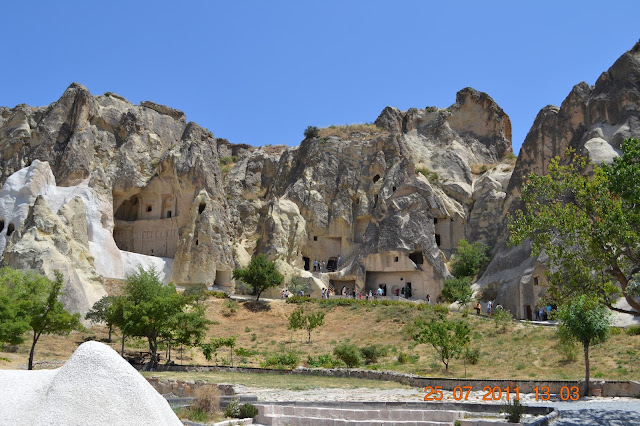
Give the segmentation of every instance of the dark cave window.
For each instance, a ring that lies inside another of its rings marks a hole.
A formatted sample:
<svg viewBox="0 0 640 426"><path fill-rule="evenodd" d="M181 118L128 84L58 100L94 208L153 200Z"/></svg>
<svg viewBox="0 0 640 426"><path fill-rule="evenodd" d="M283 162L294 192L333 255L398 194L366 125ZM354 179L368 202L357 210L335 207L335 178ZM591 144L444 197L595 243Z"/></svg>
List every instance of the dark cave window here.
<svg viewBox="0 0 640 426"><path fill-rule="evenodd" d="M433 223L436 224L438 223L438 219L437 218L433 218Z"/></svg>
<svg viewBox="0 0 640 426"><path fill-rule="evenodd" d="M0 220L0 233L4 228L5 222L2 218L2 220Z"/></svg>
<svg viewBox="0 0 640 426"><path fill-rule="evenodd" d="M313 239L314 241L318 241L318 237L316 236L314 236Z"/></svg>
<svg viewBox="0 0 640 426"><path fill-rule="evenodd" d="M206 207L206 203L203 202L199 204L199 209L198 207L199 214L202 214L204 211Z"/></svg>
<svg viewBox="0 0 640 426"><path fill-rule="evenodd" d="M171 218L172 216L172 211L168 210L170 211L167 211L167 218Z"/></svg>
<svg viewBox="0 0 640 426"><path fill-rule="evenodd" d="M399 257L397 256L394 257L394 262L399 262Z"/></svg>
<svg viewBox="0 0 640 426"><path fill-rule="evenodd" d="M376 174L373 178L373 179L374 184L376 182L380 179L380 175Z"/></svg>
<svg viewBox="0 0 640 426"><path fill-rule="evenodd" d="M423 264L423 256L421 251L416 251L409 254L409 258L417 265L419 264Z"/></svg>
<svg viewBox="0 0 640 426"><path fill-rule="evenodd" d="M11 222L8 226L7 230L6 235L9 236L14 232L15 228L14 224L12 223Z"/></svg>
<svg viewBox="0 0 640 426"><path fill-rule="evenodd" d="M195 243L196 246L200 245L199 244L199 240L196 240Z"/></svg>
<svg viewBox="0 0 640 426"><path fill-rule="evenodd" d="M393 192L395 192L397 188L395 187L397 186L393 186L392 189Z"/></svg>
<svg viewBox="0 0 640 426"><path fill-rule="evenodd" d="M148 205L146 209L146 212L151 212L152 210L152 206L150 205Z"/></svg>
<svg viewBox="0 0 640 426"><path fill-rule="evenodd" d="M437 246L439 247L441 243L440 235L439 234L435 234L435 238Z"/></svg>

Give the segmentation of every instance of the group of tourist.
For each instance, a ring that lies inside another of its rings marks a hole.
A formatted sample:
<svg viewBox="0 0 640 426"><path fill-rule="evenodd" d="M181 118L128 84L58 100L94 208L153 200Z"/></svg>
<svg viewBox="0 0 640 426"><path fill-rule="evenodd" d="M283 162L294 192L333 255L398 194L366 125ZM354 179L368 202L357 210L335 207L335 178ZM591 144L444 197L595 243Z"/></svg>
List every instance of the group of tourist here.
<svg viewBox="0 0 640 426"><path fill-rule="evenodd" d="M552 306L543 306L539 307L535 306L534 309L536 317L535 318L536 321L547 321L549 318L549 313L553 310Z"/></svg>
<svg viewBox="0 0 640 426"><path fill-rule="evenodd" d="M402 297L403 298L407 298L411 297L411 290L412 289L403 287L401 288L396 288L395 292L395 296L394 299L397 300Z"/></svg>
<svg viewBox="0 0 640 426"><path fill-rule="evenodd" d="M494 309L493 303L490 299L487 303L486 311L488 316L492 316L494 311ZM477 301L475 308L476 310L477 315L481 315L482 307L480 301ZM501 305L499 304L494 308L496 309L503 309Z"/></svg>
<svg viewBox="0 0 640 426"><path fill-rule="evenodd" d="M322 273L327 272L327 266L325 261L318 261L317 259L313 261L312 271L314 272L318 272ZM336 261L335 268L336 272L339 268L339 266L341 261L341 257L339 256L338 256Z"/></svg>

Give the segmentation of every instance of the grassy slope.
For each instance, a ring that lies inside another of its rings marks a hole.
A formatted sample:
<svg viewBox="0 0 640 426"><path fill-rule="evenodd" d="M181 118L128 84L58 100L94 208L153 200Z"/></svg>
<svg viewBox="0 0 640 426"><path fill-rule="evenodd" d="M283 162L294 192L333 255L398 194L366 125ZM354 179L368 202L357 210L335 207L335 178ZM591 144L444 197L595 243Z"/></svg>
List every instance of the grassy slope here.
<svg viewBox="0 0 640 426"><path fill-rule="evenodd" d="M206 303L208 317L215 322L210 328L208 336L237 336L237 346L257 351L258 355L248 358L248 365L257 367L267 354L285 350L297 351L301 361L305 361L308 355L331 353L336 343L346 341L361 346L370 343L389 346L389 355L379 361L373 368L400 371L429 376L464 377L463 360L453 360L447 373L431 347L426 345L413 347L402 331L404 324L420 313L414 309L396 306L356 307L340 307L324 308L326 313L325 325L312 333L312 344L306 344L306 333L299 331L293 335L287 328L287 316L297 307L278 300L270 302L268 311L252 312L245 303L239 303L236 312L231 314L221 299L209 299ZM507 332L499 333L492 322L484 318L468 316L472 329L471 347L482 351L478 365L467 365L466 377L480 378L559 379L581 379L584 373L582 348L576 347L576 361L567 361L559 350L553 328L518 324L513 324ZM607 343L593 347L591 353L592 377L627 380L640 378L640 346L637 338L624 334L613 335ZM67 337L43 336L36 349L36 360L67 359L78 344L88 337L106 338L106 327L96 326L87 332L73 334ZM28 355L28 346L22 344L17 353L0 352L0 358L8 358L10 362L0 360L0 368L16 368L25 363ZM207 364L200 350L185 350L183 363ZM398 364L395 360L399 351L420 357L415 363ZM146 341L127 339L127 346L130 351L146 351ZM228 350L224 348L218 353L218 358L228 357ZM180 364L179 351L174 350L171 357ZM119 351L119 342L115 339L111 346ZM461 317L455 311L449 317Z"/></svg>

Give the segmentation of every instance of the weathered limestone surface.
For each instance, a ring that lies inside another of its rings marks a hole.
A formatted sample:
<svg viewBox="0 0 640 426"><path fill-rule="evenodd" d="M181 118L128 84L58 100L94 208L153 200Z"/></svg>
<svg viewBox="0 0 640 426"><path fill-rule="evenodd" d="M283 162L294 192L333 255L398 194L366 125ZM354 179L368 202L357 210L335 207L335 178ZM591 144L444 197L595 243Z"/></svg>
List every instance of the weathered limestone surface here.
<svg viewBox="0 0 640 426"><path fill-rule="evenodd" d="M534 281L543 277L544 273L530 274L531 265L539 265L542 273L546 259L530 258L530 251L527 245L514 249L505 247L504 241L509 237L506 225L506 214L522 207L519 197L527 176L531 173L545 174L552 158L563 155L569 147L584 155L588 155L594 163L610 162L618 155L620 143L629 136L640 137L640 42L616 61L610 69L601 75L593 87L583 82L575 86L559 108L555 106L547 106L540 111L524 142L507 188L497 253L482 278L478 281L479 287L501 288L498 300L520 318L526 317L527 305L534 306L539 300ZM516 268L510 265L514 262L522 264Z"/></svg>
<svg viewBox="0 0 640 426"><path fill-rule="evenodd" d="M42 196L38 196L22 226L11 235L3 257L3 264L19 269L34 269L54 280L54 270L60 271L65 278L63 302L67 308L74 312L80 312L84 316L94 303L106 294L103 284L103 278L95 272L93 257L90 252L88 242L86 214L82 200L78 198L74 198L62 207L58 215L54 214Z"/></svg>
<svg viewBox="0 0 640 426"><path fill-rule="evenodd" d="M174 280L180 282L214 282L217 270L230 270L235 266L231 250L226 201L219 164L217 141L210 132L193 123L188 123L181 111L150 102L134 105L117 95L110 93L95 97L82 85L74 83L64 93L60 99L47 107L37 108L21 105L14 108L0 108L0 185L4 184L9 176L38 160L48 162L53 173L51 180L64 187L86 186L97 197L101 213L97 222L93 219L87 222L89 235L95 235L91 228L98 226L115 235L117 243L130 252L118 250L111 237L89 242L90 247L109 250L109 256L100 256L96 261L96 268L103 276L120 278L138 263L149 263L143 255L152 255L160 261L156 263L163 275L171 276L172 259L163 260L162 256L177 259L178 273ZM209 201L208 210L214 225L204 227L190 212L195 198L203 192ZM205 242L209 238L217 243L192 249L189 236L197 227ZM2 250L6 241L7 225L2 232ZM24 205L23 210L33 204L36 194ZM21 227L24 213L11 230ZM203 249L211 251L203 258Z"/></svg>
<svg viewBox="0 0 640 426"><path fill-rule="evenodd" d="M234 145L189 121L181 111L148 101L135 105L112 93L94 97L83 85L73 83L57 101L46 107L0 108L0 221L0 247L5 263L50 272L55 265L64 270L72 285L69 304L82 311L91 300L83 286L91 288L99 277L122 277L139 263L157 265L167 279L183 285L203 283L232 287L231 270L246 265L255 252L266 253L288 278L296 274L313 283L314 293L325 287L367 291L384 286L389 296L397 289L410 286L414 297L437 296L448 273L445 263L454 253L461 238L485 242L494 249L494 259L477 284L487 298L493 298L522 318L538 300L543 289L545 259L530 258L528 245L506 249L506 214L519 207L518 197L527 173L545 173L551 158L571 147L597 161L612 161L623 138L640 135L640 44L625 54L594 85L577 84L560 107L548 106L539 112L515 165L511 158L511 124L508 116L489 95L470 88L462 89L448 108L409 109L385 108L373 125L335 126L320 130L318 136L304 139L298 147ZM324 262L323 273L311 271L314 261Z"/></svg>

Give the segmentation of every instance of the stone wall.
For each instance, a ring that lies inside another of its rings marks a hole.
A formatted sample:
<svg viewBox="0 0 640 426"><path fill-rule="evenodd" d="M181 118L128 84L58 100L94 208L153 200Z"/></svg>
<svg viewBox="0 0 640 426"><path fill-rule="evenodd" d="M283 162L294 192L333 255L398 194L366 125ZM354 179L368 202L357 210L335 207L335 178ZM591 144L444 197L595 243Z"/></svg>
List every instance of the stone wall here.
<svg viewBox="0 0 640 426"><path fill-rule="evenodd" d="M396 372L355 369L314 369L299 367L294 370L285 370L254 368L221 367L207 366L159 366L158 371L188 371L192 372L215 371L225 371L260 374L291 374L312 375L328 377L355 378L363 379L392 381L415 387L423 388L429 386L441 386L443 390L452 390L456 387L465 386L472 386L474 391L481 390L485 387L493 387L497 386L503 389L508 386L511 390L518 386L520 393L535 393L534 388L548 386L551 390L551 394L559 394L559 389L564 386L578 386L582 392L584 385L584 380L577 381L573 380L539 380L481 379L431 378ZM602 389L602 397L637 397L640 393L640 381L619 381L595 380L591 379L591 389Z"/></svg>

